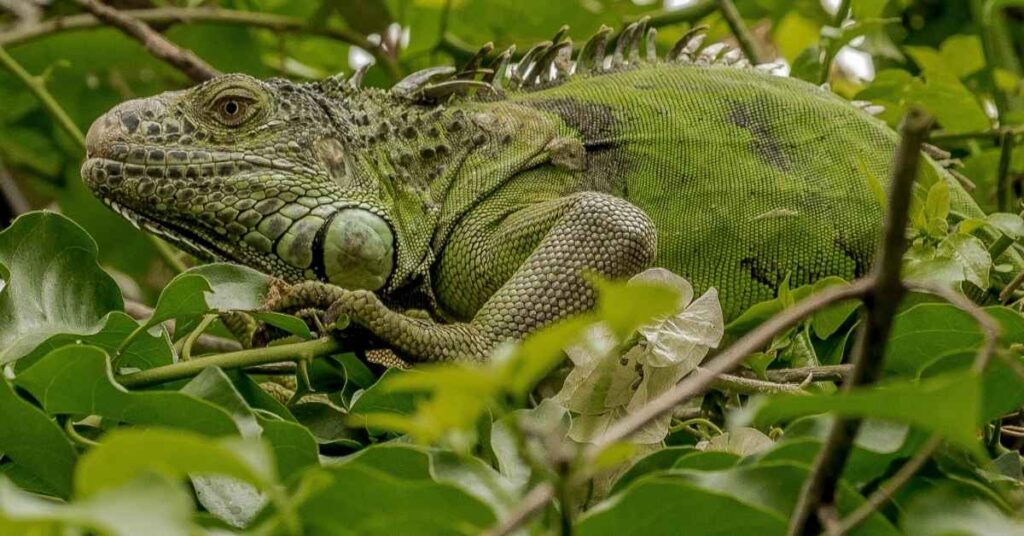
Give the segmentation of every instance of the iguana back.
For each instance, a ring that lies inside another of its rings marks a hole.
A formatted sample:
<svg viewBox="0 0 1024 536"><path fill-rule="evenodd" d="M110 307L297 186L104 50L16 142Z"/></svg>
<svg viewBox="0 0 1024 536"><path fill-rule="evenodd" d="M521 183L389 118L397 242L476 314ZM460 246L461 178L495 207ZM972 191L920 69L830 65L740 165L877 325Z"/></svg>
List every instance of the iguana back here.
<svg viewBox="0 0 1024 536"><path fill-rule="evenodd" d="M530 200L582 191L603 191L625 199L648 214L657 228L657 264L691 279L697 288L718 287L728 319L755 303L774 297L781 282L788 276L790 285L801 285L832 275L850 279L864 274L871 262L879 237L883 211L879 188L887 189L898 136L886 124L828 91L799 80L774 75L755 69L716 65L683 65L645 64L616 72L575 76L553 87L515 93L501 102L525 105L556 116L562 136L580 140L586 152L576 169L533 169L510 178L506 188L518 191L512 196ZM955 180L929 160L919 181L926 187L942 176L951 182L955 211L976 216L980 211ZM468 110L486 109L488 105L470 104Z"/></svg>

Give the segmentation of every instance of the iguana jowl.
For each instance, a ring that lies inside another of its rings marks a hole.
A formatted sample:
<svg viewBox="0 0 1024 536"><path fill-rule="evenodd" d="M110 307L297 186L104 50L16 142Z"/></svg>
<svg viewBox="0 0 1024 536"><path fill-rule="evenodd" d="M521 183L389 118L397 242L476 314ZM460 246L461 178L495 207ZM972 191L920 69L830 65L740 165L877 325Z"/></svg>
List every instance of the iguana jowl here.
<svg viewBox="0 0 1024 536"><path fill-rule="evenodd" d="M887 183L898 136L883 123L826 90L750 67L734 52L716 45L701 49L702 33L692 31L663 59L655 59L652 34L639 25L628 26L607 58L604 28L570 62L571 44L560 37L532 48L519 63L509 66L510 50L498 56L490 71L479 69L481 53L465 69L437 68L416 73L387 91L359 87L358 76L302 84L227 74L190 89L123 103L96 121L88 133L88 158L81 173L95 194L128 219L198 255L246 264L290 282L317 281L296 286L277 306L316 306L347 314L385 346L413 360L485 359L496 344L593 306L594 292L580 275L583 270L622 279L655 263L686 276L699 288L718 287L727 319L756 302L773 297L786 276L794 286L832 275L852 278L867 271L880 232L882 209L871 183ZM975 216L979 210L946 171L928 159L918 183L950 180L955 210ZM400 313L403 307L429 308L437 322Z"/></svg>

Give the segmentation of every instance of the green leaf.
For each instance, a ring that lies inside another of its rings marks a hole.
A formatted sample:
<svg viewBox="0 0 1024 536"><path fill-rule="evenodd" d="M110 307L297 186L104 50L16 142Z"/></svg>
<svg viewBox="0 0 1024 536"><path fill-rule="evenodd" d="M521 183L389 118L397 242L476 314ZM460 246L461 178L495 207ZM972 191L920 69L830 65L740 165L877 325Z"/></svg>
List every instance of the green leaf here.
<svg viewBox="0 0 1024 536"><path fill-rule="evenodd" d="M680 291L666 284L650 281L633 281L626 283L611 282L595 278L593 282L598 289L597 314L612 330L620 340L631 334L639 327L655 318L670 315L690 300L681 301L684 297Z"/></svg>
<svg viewBox="0 0 1024 536"><path fill-rule="evenodd" d="M99 492L91 497L68 504L49 501L20 490L0 476L0 532L7 534L63 534L92 533L116 536L135 536L141 534L152 536L186 536L191 533L192 499L183 488L153 474L143 474L121 486Z"/></svg>
<svg viewBox="0 0 1024 536"><path fill-rule="evenodd" d="M299 337L305 340L311 340L313 336L306 322L296 316L280 313L268 311L255 311L249 313L256 319L291 334Z"/></svg>
<svg viewBox="0 0 1024 536"><path fill-rule="evenodd" d="M75 481L76 497L89 497L101 491L121 486L144 473L155 472L174 480L181 480L187 475L217 475L228 476L253 485L262 491L275 481L271 457L266 447L257 442L235 438L213 439L182 430L151 429L125 429L109 432L102 443L83 455L76 468Z"/></svg>
<svg viewBox="0 0 1024 536"><path fill-rule="evenodd" d="M101 348L110 354L114 354L123 340L137 329L140 323L126 314L119 311L112 311L106 315L98 332L91 334L59 334L51 337L16 362L16 370L24 370L52 351L62 346L82 344L94 346ZM122 349L118 362L122 368L146 369L170 364L175 360L170 341L165 331L161 330L154 334L146 331L136 335L134 341L129 347Z"/></svg>
<svg viewBox="0 0 1024 536"><path fill-rule="evenodd" d="M426 479L411 480L397 477L382 471L357 464L346 464L316 472L318 477L329 476L329 481L320 483L320 488L299 507L299 514L305 530L311 534L358 534L392 536L396 534L430 534L481 533L496 522L495 512L486 504L451 484L434 482Z"/></svg>
<svg viewBox="0 0 1024 536"><path fill-rule="evenodd" d="M163 426L189 430L213 436L238 434L238 429L228 412L211 403L181 392L165 391L129 392L114 381L107 354L98 348L89 346L67 346L50 353L17 377L14 383L33 395L49 414L98 415L116 422Z"/></svg>
<svg viewBox="0 0 1024 536"><path fill-rule="evenodd" d="M703 488L680 477L653 475L634 482L621 493L599 504L581 517L576 528L579 536L626 536L630 535L647 536L654 534L675 534L684 526L687 533L704 535L763 534L784 534L786 529L786 516L729 494Z"/></svg>
<svg viewBox="0 0 1024 536"><path fill-rule="evenodd" d="M976 322L970 315L949 304L941 303L924 303L912 307L895 316L886 350L885 369L890 372L914 377L928 365L943 355L958 350L968 350L977 348L983 339L981 331Z"/></svg>
<svg viewBox="0 0 1024 536"><path fill-rule="evenodd" d="M177 276L164 288L159 297L152 315L146 322L146 327L150 327L165 321L174 319L180 324L184 324L193 319L206 313L210 310L204 297L205 292L212 290L205 278L186 272Z"/></svg>
<svg viewBox="0 0 1024 536"><path fill-rule="evenodd" d="M926 201L924 207L924 215L930 226L933 221L941 221L944 225L947 220L950 208L950 191L947 181L937 181L928 189Z"/></svg>
<svg viewBox="0 0 1024 536"><path fill-rule="evenodd" d="M937 433L973 452L978 452L976 428L981 402L981 379L972 373L960 373L913 382L895 382L882 386L829 395L792 395L773 397L754 409L756 413L755 423L760 426L800 416L830 412L846 417L875 418L907 423L919 428ZM943 415L940 420L935 415Z"/></svg>
<svg viewBox="0 0 1024 536"><path fill-rule="evenodd" d="M1024 533L1024 522L1004 514L998 507L957 491L955 486L946 483L915 496L906 506L901 525L906 534L917 536L973 536L1014 535Z"/></svg>
<svg viewBox="0 0 1024 536"><path fill-rule="evenodd" d="M123 307L120 291L114 281L98 266L96 245L83 229L62 215L46 212L33 212L21 216L9 227L0 233L0 312L0 363L11 362L29 353L39 344L55 335L63 333L85 334L98 332L104 315Z"/></svg>
<svg viewBox="0 0 1024 536"><path fill-rule="evenodd" d="M974 236L961 234L952 234L945 238L939 245L937 249L937 256L954 259L962 268L965 279L982 289L987 289L990 285L989 275L992 264L992 260L984 243L978 238Z"/></svg>
<svg viewBox="0 0 1024 536"><path fill-rule="evenodd" d="M683 473L683 477L710 492L727 494L752 506L768 510L787 518L795 508L800 491L809 471L807 466L785 462L775 462L744 466L740 466L720 471L694 471ZM876 512L849 534L856 535L899 535L898 531L880 514ZM849 484L841 481L836 498L836 506L841 516L850 513L864 501Z"/></svg>
<svg viewBox="0 0 1024 536"><path fill-rule="evenodd" d="M4 379L0 379L0 452L13 463L23 469L39 487L36 491L67 498L71 491L71 476L77 455L69 440L54 422L34 406L19 398Z"/></svg>
<svg viewBox="0 0 1024 536"><path fill-rule="evenodd" d="M648 474L669 469L683 456L696 452L695 448L691 446L676 446L659 449L639 459L630 466L628 470L618 477L611 490L611 494L619 493L631 483Z"/></svg>
<svg viewBox="0 0 1024 536"><path fill-rule="evenodd" d="M243 310L255 310L263 307L270 283L270 279L267 275L248 267L236 264L224 263L210 263L193 268L184 273L202 276L209 283L210 291L205 296L205 300L210 309L218 311Z"/></svg>

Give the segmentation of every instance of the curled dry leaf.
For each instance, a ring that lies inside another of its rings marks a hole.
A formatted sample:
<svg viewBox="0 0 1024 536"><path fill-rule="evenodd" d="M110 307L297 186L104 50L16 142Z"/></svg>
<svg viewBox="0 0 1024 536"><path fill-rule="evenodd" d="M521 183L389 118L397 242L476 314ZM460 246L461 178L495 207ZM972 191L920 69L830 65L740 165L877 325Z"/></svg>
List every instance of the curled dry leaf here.
<svg viewBox="0 0 1024 536"><path fill-rule="evenodd" d="M639 342L623 354L611 330L599 322L593 325L582 342L565 350L574 366L556 398L564 407L576 414L570 433L571 439L581 442L595 441L614 422L640 408L695 370L711 349L717 346L724 334L724 320L716 288L712 288L695 300L692 285L685 279L665 269L655 268L637 275L630 281L655 282L676 290L681 296L677 314L643 325L638 331ZM666 436L671 416L664 416L633 436L635 442L645 444L660 442Z"/></svg>

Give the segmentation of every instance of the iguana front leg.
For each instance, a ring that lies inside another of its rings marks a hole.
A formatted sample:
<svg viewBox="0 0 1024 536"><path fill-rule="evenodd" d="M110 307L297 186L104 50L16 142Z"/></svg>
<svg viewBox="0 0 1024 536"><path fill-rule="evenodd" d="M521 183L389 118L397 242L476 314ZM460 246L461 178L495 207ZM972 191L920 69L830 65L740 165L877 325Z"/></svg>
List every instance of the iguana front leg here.
<svg viewBox="0 0 1024 536"><path fill-rule="evenodd" d="M371 291L349 290L313 282L299 284L278 304L278 308L325 305L331 300L327 319L343 314L404 356L414 361L486 360L496 345L506 340L519 338L554 321L593 308L595 292L580 274L587 271L611 278L624 278L639 272L653 262L656 251L656 235L654 225L644 213L624 200L600 193L587 192L528 206L503 217L497 225L480 227L475 233L458 235L453 240L469 240L466 244L448 245L448 250L462 249L475 259L464 259L468 263L500 270L500 264L523 256L514 249L528 245L534 246L510 277L486 301L469 322L444 324L407 316L388 309ZM464 277L474 277L473 269L466 269ZM314 298L321 303L309 304Z"/></svg>

